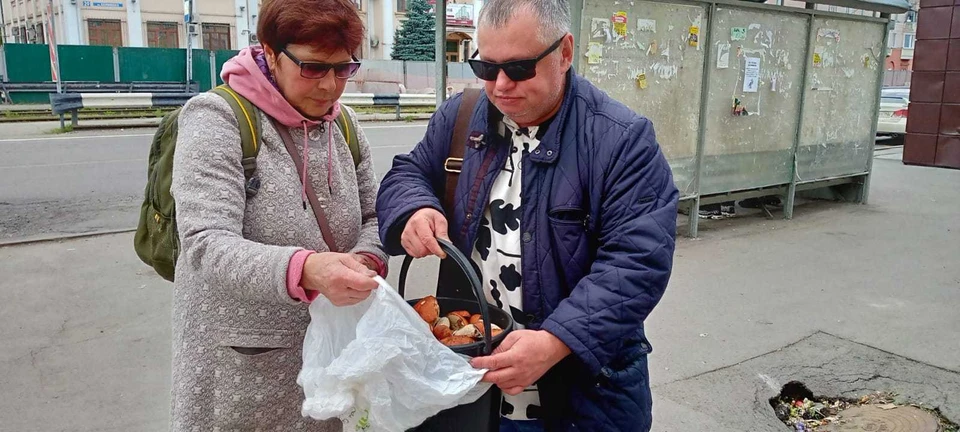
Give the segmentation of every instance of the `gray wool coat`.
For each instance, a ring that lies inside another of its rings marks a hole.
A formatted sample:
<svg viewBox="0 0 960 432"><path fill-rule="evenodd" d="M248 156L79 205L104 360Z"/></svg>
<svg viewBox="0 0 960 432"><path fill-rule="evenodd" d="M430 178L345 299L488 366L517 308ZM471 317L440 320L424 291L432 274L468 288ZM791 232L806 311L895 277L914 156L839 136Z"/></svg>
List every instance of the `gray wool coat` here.
<svg viewBox="0 0 960 432"><path fill-rule="evenodd" d="M310 205L303 209L299 174L276 129L265 114L260 113L263 135L256 168L262 184L256 196L246 199L237 120L227 102L218 95L205 93L190 100L179 115L177 151L174 160L172 192L176 203L181 252L177 263L173 307L173 350L172 431L340 431L340 420L322 422L301 416L303 393L295 381L300 370L303 339L309 320L308 306L290 298L285 285L290 258L299 250L328 251ZM375 198L378 188L367 139L354 121L361 148L361 162L356 168L347 143L335 125L333 155L328 155L328 124L308 129L309 153L308 177L324 208L337 244L350 246L350 252L369 252L387 260L378 240ZM298 152L302 152L304 128L290 128ZM262 354L244 355L236 347L278 348ZM327 159L332 156L332 183L328 188Z"/></svg>

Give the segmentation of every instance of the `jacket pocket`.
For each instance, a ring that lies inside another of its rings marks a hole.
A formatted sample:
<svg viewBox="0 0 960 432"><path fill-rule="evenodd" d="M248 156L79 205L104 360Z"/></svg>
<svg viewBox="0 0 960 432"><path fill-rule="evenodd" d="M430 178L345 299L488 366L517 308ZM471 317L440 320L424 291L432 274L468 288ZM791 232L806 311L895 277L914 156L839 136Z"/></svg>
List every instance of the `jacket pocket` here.
<svg viewBox="0 0 960 432"><path fill-rule="evenodd" d="M589 222L589 214L580 208L572 207L561 207L549 210L548 215L552 247L557 266L563 274L567 284L566 291L569 292L586 273L588 269L591 255L589 237L587 229Z"/></svg>
<svg viewBox="0 0 960 432"><path fill-rule="evenodd" d="M304 332L285 330L253 329L247 328L225 327L220 327L215 337L218 345L226 347L257 348L286 348L299 347L303 340Z"/></svg>
<svg viewBox="0 0 960 432"><path fill-rule="evenodd" d="M301 365L301 355L298 343L292 340L292 335L298 332L222 328L216 353L217 361L214 370L214 397L213 403L215 424L225 429L272 425L280 419L287 419L298 414L302 397L296 384L296 378Z"/></svg>
<svg viewBox="0 0 960 432"><path fill-rule="evenodd" d="M636 334L626 340L620 354L609 364L601 369L601 373L592 384L582 389L583 403L574 403L578 410L588 407L581 415L588 417L591 424L605 425L603 429L629 431L649 431L652 421L652 397L649 385L648 354L653 350L645 337L642 328Z"/></svg>

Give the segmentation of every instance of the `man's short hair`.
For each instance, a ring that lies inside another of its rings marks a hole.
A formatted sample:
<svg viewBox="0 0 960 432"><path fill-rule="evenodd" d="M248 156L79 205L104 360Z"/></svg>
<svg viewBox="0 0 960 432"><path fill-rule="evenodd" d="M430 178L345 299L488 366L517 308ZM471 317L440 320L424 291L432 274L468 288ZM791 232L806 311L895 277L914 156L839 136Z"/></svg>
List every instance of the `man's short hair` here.
<svg viewBox="0 0 960 432"><path fill-rule="evenodd" d="M538 32L538 37L544 44L550 44L569 32L571 28L571 19L570 10L567 0L489 0L484 3L479 15L479 26L489 26L493 28L504 28L518 11L529 10L540 18L540 28Z"/></svg>

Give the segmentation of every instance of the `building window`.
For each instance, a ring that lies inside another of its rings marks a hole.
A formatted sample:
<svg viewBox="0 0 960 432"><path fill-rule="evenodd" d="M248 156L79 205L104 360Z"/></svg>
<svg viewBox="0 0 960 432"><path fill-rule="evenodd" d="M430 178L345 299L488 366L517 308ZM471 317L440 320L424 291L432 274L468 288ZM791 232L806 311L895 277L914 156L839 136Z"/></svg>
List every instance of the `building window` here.
<svg viewBox="0 0 960 432"><path fill-rule="evenodd" d="M396 0L397 8L397 12L405 13L407 10L407 1L405 0Z"/></svg>
<svg viewBox="0 0 960 432"><path fill-rule="evenodd" d="M177 23L167 22L147 22L147 46L153 48L179 48L179 31Z"/></svg>
<svg viewBox="0 0 960 432"><path fill-rule="evenodd" d="M202 23L202 40L203 48L209 50L230 50L232 45L231 43L230 28L229 24Z"/></svg>
<svg viewBox="0 0 960 432"><path fill-rule="evenodd" d="M909 23L912 23L916 21L916 11L911 10L906 12L905 20Z"/></svg>
<svg viewBox="0 0 960 432"><path fill-rule="evenodd" d="M915 34L909 34L909 33L904 35L903 42L903 48L906 49L914 49L915 38Z"/></svg>
<svg viewBox="0 0 960 432"><path fill-rule="evenodd" d="M119 47L123 45L121 26L120 20L97 20L91 19L87 21L89 45L101 45Z"/></svg>

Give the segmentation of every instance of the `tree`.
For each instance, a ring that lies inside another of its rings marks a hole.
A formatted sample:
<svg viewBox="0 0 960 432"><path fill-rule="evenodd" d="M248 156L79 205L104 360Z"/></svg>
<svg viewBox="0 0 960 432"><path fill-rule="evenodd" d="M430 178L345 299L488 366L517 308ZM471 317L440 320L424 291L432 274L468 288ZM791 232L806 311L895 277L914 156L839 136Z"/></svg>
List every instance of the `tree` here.
<svg viewBox="0 0 960 432"><path fill-rule="evenodd" d="M391 56L395 60L422 61L435 61L435 20L434 15L431 11L431 5L427 4L425 0L410 0L408 4L407 17L402 23L401 28L396 31L395 41Z"/></svg>

